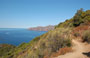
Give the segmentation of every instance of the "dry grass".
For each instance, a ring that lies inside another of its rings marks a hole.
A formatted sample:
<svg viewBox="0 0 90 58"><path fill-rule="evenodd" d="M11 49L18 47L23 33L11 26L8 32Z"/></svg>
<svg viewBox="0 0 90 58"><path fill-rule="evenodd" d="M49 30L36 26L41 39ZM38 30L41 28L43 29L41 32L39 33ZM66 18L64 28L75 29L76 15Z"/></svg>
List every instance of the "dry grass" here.
<svg viewBox="0 0 90 58"><path fill-rule="evenodd" d="M52 53L53 54L49 57L50 56L46 56L43 58L51 58L56 57L60 55L63 55L67 53L72 52L72 48L70 47L63 47L65 48L60 48L59 51Z"/></svg>

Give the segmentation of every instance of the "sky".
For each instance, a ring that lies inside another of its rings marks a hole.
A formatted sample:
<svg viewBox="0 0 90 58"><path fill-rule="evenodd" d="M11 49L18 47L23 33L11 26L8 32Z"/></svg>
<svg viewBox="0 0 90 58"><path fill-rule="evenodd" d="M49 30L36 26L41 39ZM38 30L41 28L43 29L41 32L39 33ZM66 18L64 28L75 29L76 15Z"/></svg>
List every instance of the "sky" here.
<svg viewBox="0 0 90 58"><path fill-rule="evenodd" d="M0 0L0 28L26 28L40 26L55 25L59 24L61 22L66 21L64 20L69 19L73 17L77 10L80 10L78 9L83 8L85 10L90 10L90 0Z"/></svg>

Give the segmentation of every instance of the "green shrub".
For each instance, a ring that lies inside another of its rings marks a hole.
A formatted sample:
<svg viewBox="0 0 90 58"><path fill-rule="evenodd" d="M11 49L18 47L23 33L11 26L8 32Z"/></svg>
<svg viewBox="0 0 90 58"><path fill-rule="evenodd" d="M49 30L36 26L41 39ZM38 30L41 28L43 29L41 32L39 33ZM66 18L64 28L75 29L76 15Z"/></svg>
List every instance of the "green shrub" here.
<svg viewBox="0 0 90 58"><path fill-rule="evenodd" d="M83 19L90 22L90 16L87 16Z"/></svg>
<svg viewBox="0 0 90 58"><path fill-rule="evenodd" d="M77 32L75 32L74 35L76 37L80 36L81 35Z"/></svg>
<svg viewBox="0 0 90 58"><path fill-rule="evenodd" d="M11 53L9 53L10 51L15 49L15 46L7 44L0 44L0 57L7 56Z"/></svg>
<svg viewBox="0 0 90 58"><path fill-rule="evenodd" d="M83 10L81 8L80 11L79 9L73 18L73 24L75 27L79 26L82 22L83 24L83 20L81 16L82 16Z"/></svg>
<svg viewBox="0 0 90 58"><path fill-rule="evenodd" d="M82 38L85 43L85 41L89 43L90 43L90 30L88 30L83 33L83 37Z"/></svg>

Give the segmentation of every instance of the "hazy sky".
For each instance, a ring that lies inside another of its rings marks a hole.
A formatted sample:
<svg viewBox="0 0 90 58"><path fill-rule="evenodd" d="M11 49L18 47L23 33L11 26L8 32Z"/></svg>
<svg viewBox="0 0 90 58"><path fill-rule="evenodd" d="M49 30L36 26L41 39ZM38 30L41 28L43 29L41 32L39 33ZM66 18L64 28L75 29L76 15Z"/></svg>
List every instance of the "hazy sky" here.
<svg viewBox="0 0 90 58"><path fill-rule="evenodd" d="M0 28L26 28L38 26L54 25L55 25L61 22L67 20L65 19L70 19L75 14L78 9L83 8L84 8L84 10L90 9L90 0L0 0Z"/></svg>

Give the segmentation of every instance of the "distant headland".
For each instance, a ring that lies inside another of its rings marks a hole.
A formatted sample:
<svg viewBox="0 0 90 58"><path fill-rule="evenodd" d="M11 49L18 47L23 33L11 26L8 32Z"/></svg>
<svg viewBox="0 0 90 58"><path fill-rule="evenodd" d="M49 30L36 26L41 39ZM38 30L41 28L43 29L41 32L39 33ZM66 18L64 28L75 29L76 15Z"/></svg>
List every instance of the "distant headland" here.
<svg viewBox="0 0 90 58"><path fill-rule="evenodd" d="M33 27L29 28L29 30L40 31L46 31L53 30L55 26L51 25L50 25L43 27L44 26Z"/></svg>

